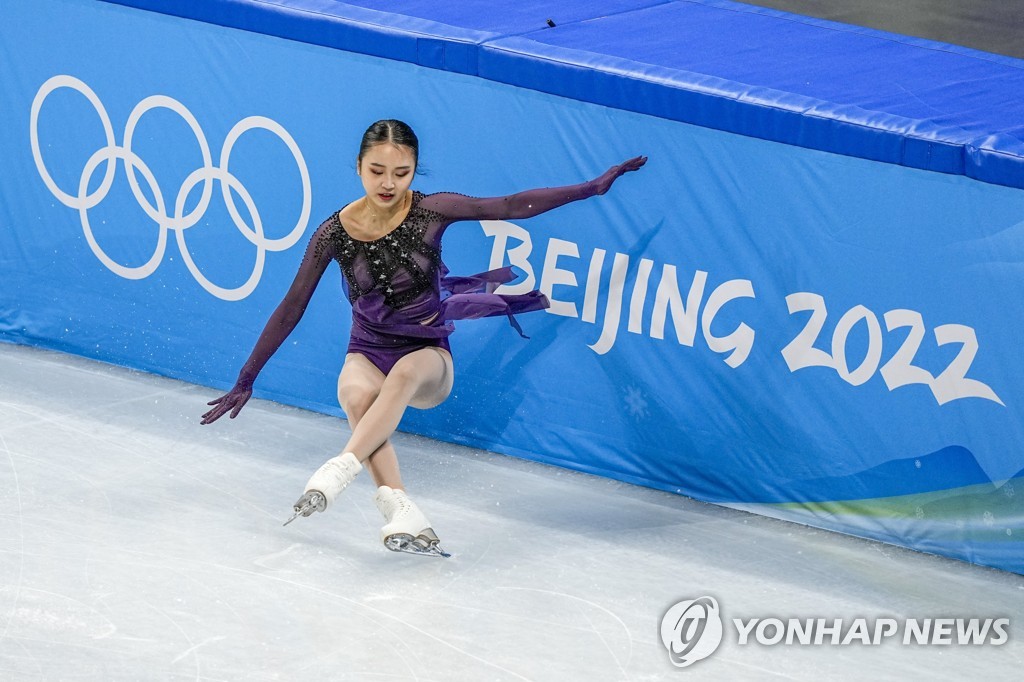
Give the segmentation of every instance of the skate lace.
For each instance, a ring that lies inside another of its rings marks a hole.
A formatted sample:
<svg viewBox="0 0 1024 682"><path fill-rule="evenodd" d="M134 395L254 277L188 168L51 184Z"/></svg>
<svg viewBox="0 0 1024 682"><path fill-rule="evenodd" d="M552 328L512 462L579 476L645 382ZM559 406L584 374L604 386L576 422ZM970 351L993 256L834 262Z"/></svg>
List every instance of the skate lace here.
<svg viewBox="0 0 1024 682"><path fill-rule="evenodd" d="M389 523L393 522L398 515L408 513L410 506L410 501L406 496L393 493L393 494L383 499L381 507L381 511L385 518Z"/></svg>
<svg viewBox="0 0 1024 682"><path fill-rule="evenodd" d="M410 512L411 508L411 502L408 497L403 494L396 494L394 500L396 505L395 510L395 515L400 514L406 514Z"/></svg>

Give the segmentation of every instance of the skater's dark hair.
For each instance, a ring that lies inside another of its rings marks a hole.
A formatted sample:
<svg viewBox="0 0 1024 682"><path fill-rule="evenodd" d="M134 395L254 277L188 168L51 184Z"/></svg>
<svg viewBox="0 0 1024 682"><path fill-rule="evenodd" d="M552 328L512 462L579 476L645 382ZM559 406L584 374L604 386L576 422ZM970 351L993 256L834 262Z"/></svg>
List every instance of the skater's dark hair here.
<svg viewBox="0 0 1024 682"><path fill-rule="evenodd" d="M357 161L361 161L366 152L374 146L384 143L389 143L409 148L413 152L414 162L418 167L419 153L419 143L416 135L409 125L401 121L392 119L375 121L365 132L361 142Z"/></svg>

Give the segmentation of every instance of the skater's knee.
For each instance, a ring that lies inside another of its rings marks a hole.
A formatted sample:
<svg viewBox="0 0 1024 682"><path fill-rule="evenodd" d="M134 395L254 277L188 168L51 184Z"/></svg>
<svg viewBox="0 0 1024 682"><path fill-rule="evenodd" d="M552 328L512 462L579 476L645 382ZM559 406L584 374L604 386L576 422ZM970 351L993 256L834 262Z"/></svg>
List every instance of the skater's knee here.
<svg viewBox="0 0 1024 682"><path fill-rule="evenodd" d="M379 395L379 388L359 383L339 386L339 402L346 415L351 419L358 420L364 415Z"/></svg>

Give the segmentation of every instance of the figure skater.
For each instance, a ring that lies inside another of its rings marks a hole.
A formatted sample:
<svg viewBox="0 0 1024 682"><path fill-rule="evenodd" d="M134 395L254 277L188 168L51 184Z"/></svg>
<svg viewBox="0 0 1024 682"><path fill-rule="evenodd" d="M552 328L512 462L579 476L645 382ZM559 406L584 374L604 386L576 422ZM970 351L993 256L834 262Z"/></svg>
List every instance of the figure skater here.
<svg viewBox="0 0 1024 682"><path fill-rule="evenodd" d="M647 159L640 156L615 166L593 180L572 186L530 190L498 198L474 198L452 193L423 194L410 188L418 163L419 141L409 126L398 120L381 120L368 127L362 139L355 166L366 194L332 215L313 234L293 283L266 325L231 391L211 402L200 423L208 425L228 413L234 419L250 397L256 376L298 323L329 262L339 262L345 291L352 306L351 336L338 384L338 400L353 430L341 454L327 461L313 474L295 505L293 519L327 509L365 466L376 484L375 503L386 521L380 535L387 549L446 557L428 520L406 493L391 439L407 407L426 409L442 403L452 390L454 373L448 338L454 328L451 321L504 314L522 335L513 314L548 308L550 302L538 291L513 296L493 293L497 286L515 279L511 266L470 277L450 277L441 257L441 239L448 225L459 220L526 219L575 201L606 193L618 177L642 167Z"/></svg>

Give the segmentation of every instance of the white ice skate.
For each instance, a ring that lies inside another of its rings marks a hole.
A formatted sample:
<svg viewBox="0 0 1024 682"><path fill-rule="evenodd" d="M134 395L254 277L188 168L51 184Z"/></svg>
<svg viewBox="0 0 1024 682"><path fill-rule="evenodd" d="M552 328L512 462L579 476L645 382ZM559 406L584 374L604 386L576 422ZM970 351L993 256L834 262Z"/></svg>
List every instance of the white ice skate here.
<svg viewBox="0 0 1024 682"><path fill-rule="evenodd" d="M353 453L347 452L327 461L313 474L306 485L305 492L293 506L294 515L283 525L287 525L300 516L307 517L313 513L325 511L334 501L337 496L347 487L362 469L361 464Z"/></svg>
<svg viewBox="0 0 1024 682"><path fill-rule="evenodd" d="M426 517L410 499L403 490L397 490L381 485L374 497L377 506L387 523L381 530L381 537L385 546L392 551L443 557L447 558L451 555L440 548L438 538Z"/></svg>

